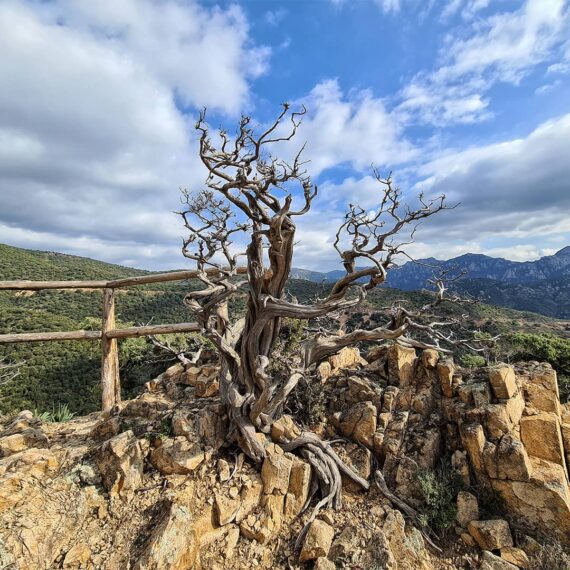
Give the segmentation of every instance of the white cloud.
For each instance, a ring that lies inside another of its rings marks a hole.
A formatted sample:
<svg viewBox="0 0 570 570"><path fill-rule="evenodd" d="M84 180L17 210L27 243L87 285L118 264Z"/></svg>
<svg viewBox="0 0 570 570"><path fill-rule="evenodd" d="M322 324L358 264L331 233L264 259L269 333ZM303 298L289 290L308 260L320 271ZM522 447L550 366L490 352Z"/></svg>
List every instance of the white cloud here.
<svg viewBox="0 0 570 570"><path fill-rule="evenodd" d="M61 1L42 4L10 1L0 4L0 207L1 241L35 247L49 247L124 263L138 260L139 264L164 267L167 252L179 249L181 226L170 212L178 207L178 187L203 183L204 174L196 155L192 116L182 114L176 103L207 106L231 113L249 104L249 80L262 71L265 61L264 51L249 44L247 23L240 9L234 6L226 10L201 8L194 2L163 1L81 2ZM180 255L168 258L168 266L180 262Z"/></svg>
<svg viewBox="0 0 570 570"><path fill-rule="evenodd" d="M403 120L441 125L479 121L489 118L488 99L485 95L496 82L506 82L516 84L537 65L550 61L563 42L568 25L568 15L565 11L565 0L527 0L520 10L491 15L482 20L477 20L466 29L461 26L449 35L440 55L440 65L435 71L419 73L402 89L400 111ZM460 2L452 2L447 8L459 9ZM471 3L472 7L482 8L484 3L475 6Z"/></svg>
<svg viewBox="0 0 570 570"><path fill-rule="evenodd" d="M345 96L336 80L327 80L315 86L308 96L301 101L309 111L299 132L298 139L307 141L305 157L311 160L308 171L315 177L326 169L346 163L357 170L369 169L372 162L379 166L400 164L414 157L418 153L411 143L406 139L398 122L386 109L382 100L373 96L369 90L352 91Z"/></svg>

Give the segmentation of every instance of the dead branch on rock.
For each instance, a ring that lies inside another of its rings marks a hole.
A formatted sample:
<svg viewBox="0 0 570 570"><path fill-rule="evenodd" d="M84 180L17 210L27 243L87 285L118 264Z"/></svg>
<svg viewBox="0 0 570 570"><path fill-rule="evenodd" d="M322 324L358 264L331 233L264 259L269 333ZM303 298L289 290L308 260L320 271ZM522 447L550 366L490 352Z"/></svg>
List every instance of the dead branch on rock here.
<svg viewBox="0 0 570 570"><path fill-rule="evenodd" d="M19 376L21 367L25 365L25 361L15 362L0 361L0 385L7 383L13 380Z"/></svg>

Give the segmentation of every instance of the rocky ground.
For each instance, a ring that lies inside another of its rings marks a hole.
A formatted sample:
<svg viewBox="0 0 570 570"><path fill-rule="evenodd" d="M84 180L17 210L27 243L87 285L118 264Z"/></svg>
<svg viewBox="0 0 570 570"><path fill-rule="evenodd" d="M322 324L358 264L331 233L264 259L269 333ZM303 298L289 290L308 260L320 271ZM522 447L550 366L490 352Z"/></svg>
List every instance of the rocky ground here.
<svg viewBox="0 0 570 570"><path fill-rule="evenodd" d="M311 467L273 442L285 442L299 434L299 428L287 414L274 424L262 467L254 465L227 441L227 418L217 396L216 366L210 362L185 369L179 364L147 384L147 392L107 414L99 413L62 423L43 423L27 410L12 418L4 418L0 430L0 568L181 569L319 568L384 569L461 569L569 568L563 549L542 548L545 536L556 545L570 542L570 491L567 467L570 451L570 410L559 403L554 370L534 362L514 369L506 365L466 372L429 350L418 356L413 350L396 346L374 348L363 359L355 349L345 349L319 366L316 394L306 419L311 430L332 441L336 451L351 467L373 484L366 492L345 481L342 510L319 512L298 548L294 544L311 513ZM460 482L453 496L452 520L447 531L429 532L423 517L430 514L421 477L443 466ZM403 516L393 499L373 483L375 470L380 468L391 491L418 511L420 518ZM496 498L495 513L489 506L489 497Z"/></svg>

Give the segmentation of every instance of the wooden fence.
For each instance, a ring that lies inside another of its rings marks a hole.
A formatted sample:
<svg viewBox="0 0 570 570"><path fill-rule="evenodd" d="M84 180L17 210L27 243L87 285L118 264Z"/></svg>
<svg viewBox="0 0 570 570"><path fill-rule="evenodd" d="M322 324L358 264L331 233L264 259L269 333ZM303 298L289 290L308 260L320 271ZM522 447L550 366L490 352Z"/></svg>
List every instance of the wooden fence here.
<svg viewBox="0 0 570 570"><path fill-rule="evenodd" d="M198 332L201 327L195 323L183 323L141 326L118 329L115 324L115 289L146 284L179 281L197 277L199 271L175 271L107 281L0 281L0 290L32 291L58 289L103 289L102 327L100 331L83 330L63 332L49 332L10 334L0 334L0 344L45 341L64 341L101 340L102 359L101 364L102 407L105 412L121 401L117 339L120 339L160 334ZM217 269L205 270L210 275L220 273ZM246 273L246 268L239 268L238 273Z"/></svg>

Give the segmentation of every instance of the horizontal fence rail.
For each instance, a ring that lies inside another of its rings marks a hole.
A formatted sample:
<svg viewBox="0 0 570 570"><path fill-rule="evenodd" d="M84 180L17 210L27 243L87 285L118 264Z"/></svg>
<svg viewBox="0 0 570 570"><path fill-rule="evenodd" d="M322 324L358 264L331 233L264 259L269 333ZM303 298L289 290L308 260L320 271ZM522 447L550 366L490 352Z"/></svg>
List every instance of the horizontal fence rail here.
<svg viewBox="0 0 570 570"><path fill-rule="evenodd" d="M0 281L0 290L35 290L58 289L100 289L111 288L111 289L155 283L185 280L198 277L201 272L194 270L178 271L163 273L152 274L128 278L124 278L107 281L96 280L90 281L38 281L22 280ZM206 275L216 275L220 273L220 269L205 269ZM243 274L247 273L246 267L241 267L236 270L238 274Z"/></svg>
<svg viewBox="0 0 570 570"><path fill-rule="evenodd" d="M193 269L192 271L177 271L104 281L100 280L70 281L32 281L26 280L0 281L0 290L13 291L29 290L34 291L56 289L70 290L103 289L103 304L102 327L100 331L83 330L62 332L40 332L9 334L0 334L0 344L57 341L82 341L101 340L102 359L101 364L102 407L105 412L121 402L117 339L122 339L163 334L198 332L202 329L197 323L185 323L138 326L120 329L115 327L115 289L146 284L186 280L198 277L202 273ZM213 268L205 270L206 275L217 275L227 270ZM248 273L245 267L236 268L235 273L242 274Z"/></svg>

